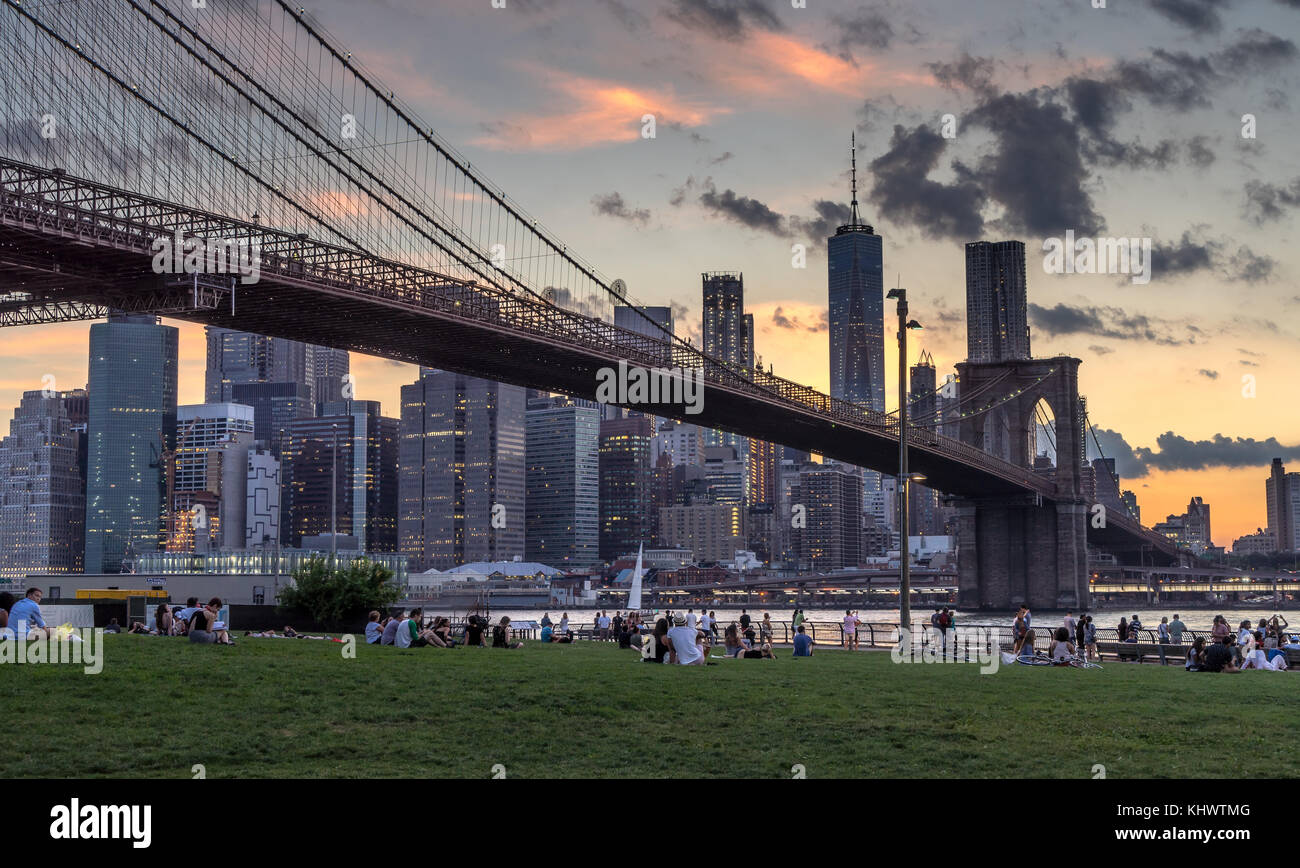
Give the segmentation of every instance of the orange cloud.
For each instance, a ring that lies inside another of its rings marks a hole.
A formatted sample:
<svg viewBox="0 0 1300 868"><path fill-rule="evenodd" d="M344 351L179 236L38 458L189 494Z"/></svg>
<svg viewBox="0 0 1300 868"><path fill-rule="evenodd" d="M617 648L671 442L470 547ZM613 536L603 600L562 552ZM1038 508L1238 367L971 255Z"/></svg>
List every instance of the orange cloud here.
<svg viewBox="0 0 1300 868"><path fill-rule="evenodd" d="M616 82L568 75L551 71L545 71L552 87L562 99L564 107L559 113L522 115L484 125L489 133L473 143L500 150L549 150L574 149L609 143L632 141L642 136L642 115L653 114L657 124L678 124L688 127L700 127L715 116L728 113L730 109L710 106L679 97L671 87L657 89L637 87Z"/></svg>

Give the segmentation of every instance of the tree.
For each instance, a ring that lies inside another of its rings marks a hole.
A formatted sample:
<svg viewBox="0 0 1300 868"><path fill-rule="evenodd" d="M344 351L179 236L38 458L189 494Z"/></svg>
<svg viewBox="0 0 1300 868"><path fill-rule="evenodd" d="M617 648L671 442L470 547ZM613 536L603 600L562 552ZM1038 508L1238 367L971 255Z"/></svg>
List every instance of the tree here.
<svg viewBox="0 0 1300 868"><path fill-rule="evenodd" d="M314 557L302 563L293 573L294 583L281 589L277 595L280 608L297 609L309 613L314 620L328 627L335 627L370 610L386 608L401 598L402 592L393 580L393 571L378 562L360 558L332 569L326 558Z"/></svg>

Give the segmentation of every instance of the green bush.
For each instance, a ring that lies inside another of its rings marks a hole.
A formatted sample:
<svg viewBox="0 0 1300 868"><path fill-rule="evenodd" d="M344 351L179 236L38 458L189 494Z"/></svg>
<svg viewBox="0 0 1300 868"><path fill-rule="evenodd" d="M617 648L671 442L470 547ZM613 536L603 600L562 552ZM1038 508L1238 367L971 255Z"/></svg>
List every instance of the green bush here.
<svg viewBox="0 0 1300 868"><path fill-rule="evenodd" d="M303 562L293 573L294 583L279 590L277 599L281 609L296 609L308 613L314 620L330 629L338 629L348 620L373 609L384 609L402 597L401 590L392 580L393 571L381 564L361 557L343 565L336 563L332 569L328 559L316 557Z"/></svg>

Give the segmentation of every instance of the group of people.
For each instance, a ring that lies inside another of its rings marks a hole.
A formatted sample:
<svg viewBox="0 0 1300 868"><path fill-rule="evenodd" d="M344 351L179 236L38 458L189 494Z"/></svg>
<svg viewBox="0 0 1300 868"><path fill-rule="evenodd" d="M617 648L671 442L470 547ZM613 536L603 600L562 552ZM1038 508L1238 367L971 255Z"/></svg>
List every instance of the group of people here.
<svg viewBox="0 0 1300 868"><path fill-rule="evenodd" d="M478 614L469 614L464 627L463 634L459 640L454 637L450 619L445 616L435 616L431 624L425 626L423 608L417 608L384 617L377 611L371 611L365 630L365 637L368 644L393 646L401 648L424 647L453 648L463 646L486 647L489 633L489 621ZM511 649L521 647L522 642L514 639L510 628L511 618L503 615L496 625L490 625L491 646Z"/></svg>
<svg viewBox="0 0 1300 868"><path fill-rule="evenodd" d="M169 636L187 636L192 643L230 645L235 644L225 623L220 616L222 601L216 596L200 607L196 597L189 597L184 607L174 611L169 604L159 604L155 611L153 627L141 621L133 621L126 632L134 634ZM0 629L10 628L19 639L41 634L53 639L57 628L46 624L40 608L43 593L42 589L33 587L27 589L22 599L15 599L11 593L0 593ZM112 633L122 633L120 624L114 617L104 631Z"/></svg>

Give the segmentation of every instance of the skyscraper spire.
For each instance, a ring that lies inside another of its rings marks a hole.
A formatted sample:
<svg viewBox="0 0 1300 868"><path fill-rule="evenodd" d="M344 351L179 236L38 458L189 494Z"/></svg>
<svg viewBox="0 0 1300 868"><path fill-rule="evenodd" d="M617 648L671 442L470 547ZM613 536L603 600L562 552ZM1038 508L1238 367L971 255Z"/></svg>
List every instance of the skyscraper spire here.
<svg viewBox="0 0 1300 868"><path fill-rule="evenodd" d="M858 211L858 204L856 196L857 189L856 182L856 151L855 130L851 134L851 189L852 193L850 225L859 225L860 221Z"/></svg>

